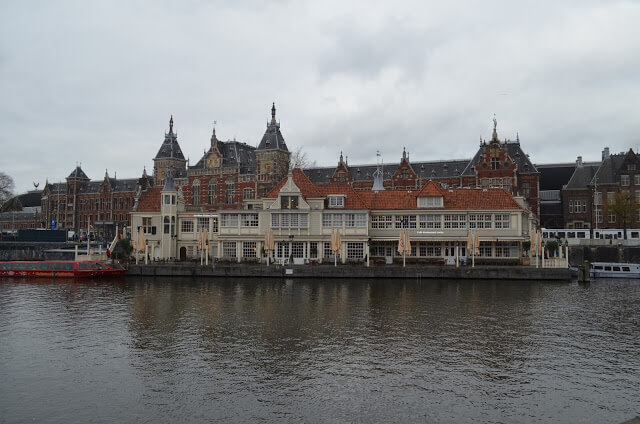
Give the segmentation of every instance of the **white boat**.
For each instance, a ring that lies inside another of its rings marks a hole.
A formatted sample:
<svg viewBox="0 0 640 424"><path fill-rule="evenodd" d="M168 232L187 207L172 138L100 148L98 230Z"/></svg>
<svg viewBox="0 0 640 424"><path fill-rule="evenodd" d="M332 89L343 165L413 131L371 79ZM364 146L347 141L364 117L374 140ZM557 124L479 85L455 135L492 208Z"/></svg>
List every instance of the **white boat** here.
<svg viewBox="0 0 640 424"><path fill-rule="evenodd" d="M590 273L591 277L612 278L640 278L640 264L626 263L593 262L590 266Z"/></svg>

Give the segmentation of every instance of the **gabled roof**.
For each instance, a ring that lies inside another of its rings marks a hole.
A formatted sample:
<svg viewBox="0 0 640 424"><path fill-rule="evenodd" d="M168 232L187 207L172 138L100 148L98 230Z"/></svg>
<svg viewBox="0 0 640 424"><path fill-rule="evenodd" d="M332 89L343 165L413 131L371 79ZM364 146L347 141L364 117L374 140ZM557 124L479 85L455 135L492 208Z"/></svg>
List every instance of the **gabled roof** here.
<svg viewBox="0 0 640 424"><path fill-rule="evenodd" d="M134 209L135 212L159 212L161 205L161 196L160 196L162 188L160 187L149 187L148 189L142 192L135 208Z"/></svg>
<svg viewBox="0 0 640 424"><path fill-rule="evenodd" d="M505 142L499 144L506 147L506 152L508 155L516 165L519 173L522 174L533 174L538 173L538 171L534 164L531 162L527 154L522 151L519 140L517 141L505 140ZM485 149L489 147L489 144L483 143L478 150L462 174L470 176L474 175L473 167L478 165L485 153Z"/></svg>
<svg viewBox="0 0 640 424"><path fill-rule="evenodd" d="M593 164L589 164L577 167L576 167L574 172L564 188L566 190L587 189L599 167L599 165Z"/></svg>
<svg viewBox="0 0 640 424"><path fill-rule="evenodd" d="M272 107L271 113L272 117L270 122L267 124L267 128L259 145L257 150L261 151L266 150L275 150L288 151L285 141L280 131L280 124L276 121L275 114L276 116L275 102Z"/></svg>
<svg viewBox="0 0 640 424"><path fill-rule="evenodd" d="M240 166L240 174L256 174L256 163L255 152L256 148L245 143L233 140L224 142L220 141L216 143L217 148L221 155L222 162L222 166ZM195 165L189 167L189 169L205 169L206 159L211 151L211 149L208 150Z"/></svg>
<svg viewBox="0 0 640 424"><path fill-rule="evenodd" d="M540 190L560 190L568 183L575 171L577 166L576 163L569 163L565 164L551 164L547 165L543 164L541 165L535 164L536 167L540 173Z"/></svg>

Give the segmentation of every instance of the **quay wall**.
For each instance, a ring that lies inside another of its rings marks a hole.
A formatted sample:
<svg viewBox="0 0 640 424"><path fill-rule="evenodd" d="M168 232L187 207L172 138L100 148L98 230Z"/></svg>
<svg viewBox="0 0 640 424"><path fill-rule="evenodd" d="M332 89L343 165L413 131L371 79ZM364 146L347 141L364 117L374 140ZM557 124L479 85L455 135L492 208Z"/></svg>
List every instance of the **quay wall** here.
<svg viewBox="0 0 640 424"><path fill-rule="evenodd" d="M370 267L350 265L315 265L271 266L251 264L223 265L209 266L174 264L159 264L139 265L131 264L127 276L193 277L233 277L256 278L330 278L343 279L352 278L375 279L412 279L417 280L426 279L485 280L522 280L569 281L571 277L569 269L553 268L537 268L528 266L462 267L457 268L453 266L411 266L383 265Z"/></svg>

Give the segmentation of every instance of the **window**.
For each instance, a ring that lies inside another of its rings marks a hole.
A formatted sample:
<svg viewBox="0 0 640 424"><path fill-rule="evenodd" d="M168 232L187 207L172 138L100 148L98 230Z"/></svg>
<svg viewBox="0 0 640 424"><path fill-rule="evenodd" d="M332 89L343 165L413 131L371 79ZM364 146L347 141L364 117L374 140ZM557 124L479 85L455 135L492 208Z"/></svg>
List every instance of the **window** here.
<svg viewBox="0 0 640 424"><path fill-rule="evenodd" d="M443 206L443 197L433 196L429 196L431 197L419 197L418 200L418 208L442 208Z"/></svg>
<svg viewBox="0 0 640 424"><path fill-rule="evenodd" d="M271 213L271 226L275 228L283 227L284 228L290 227L297 228L308 228L308 214L288 213Z"/></svg>
<svg viewBox="0 0 640 424"><path fill-rule="evenodd" d="M614 192L609 191L608 193L607 191L607 201L610 205L611 204L615 203L615 196Z"/></svg>
<svg viewBox="0 0 640 424"><path fill-rule="evenodd" d="M329 204L329 208L342 208L344 207L344 203L345 197L341 195L330 195L328 196Z"/></svg>
<svg viewBox="0 0 640 424"><path fill-rule="evenodd" d="M192 185L192 204L195 205L199 205L200 203L200 184L199 180L194 180L193 184Z"/></svg>
<svg viewBox="0 0 640 424"><path fill-rule="evenodd" d="M246 200L250 199L254 199L254 190L251 188L247 188L243 189L243 199Z"/></svg>
<svg viewBox="0 0 640 424"><path fill-rule="evenodd" d="M295 258L304 258L304 242L292 242L291 245L291 255Z"/></svg>
<svg viewBox="0 0 640 424"><path fill-rule="evenodd" d="M574 213L574 202L573 200L569 200L568 211L570 213Z"/></svg>
<svg viewBox="0 0 640 424"><path fill-rule="evenodd" d="M217 183L215 182L210 182L208 188L208 203L214 206L217 202Z"/></svg>
<svg viewBox="0 0 640 424"><path fill-rule="evenodd" d="M310 242L309 245L310 252L309 257L313 259L317 259L319 251L318 250L318 242Z"/></svg>
<svg viewBox="0 0 640 424"><path fill-rule="evenodd" d="M238 227L238 214L221 214L220 216L221 222L221 226L224 228L233 228Z"/></svg>
<svg viewBox="0 0 640 424"><path fill-rule="evenodd" d="M478 229L487 228L491 228L491 224L492 220L490 214L470 214L469 217L469 228L480 228Z"/></svg>
<svg viewBox="0 0 640 424"><path fill-rule="evenodd" d="M366 227L366 215L362 213L359 213L355 214L345 214L344 219L345 223L345 227L355 227L362 228Z"/></svg>
<svg viewBox="0 0 640 424"><path fill-rule="evenodd" d="M510 215L508 214L498 214L494 215L494 225L496 229L506 229L510 228Z"/></svg>
<svg viewBox="0 0 640 424"><path fill-rule="evenodd" d="M608 217L608 222L611 223L615 223L616 221L616 215L613 213L609 212Z"/></svg>
<svg viewBox="0 0 640 424"><path fill-rule="evenodd" d="M152 218L150 217L143 217L142 220L142 227L145 235L146 234L151 234L152 232Z"/></svg>
<svg viewBox="0 0 640 424"><path fill-rule="evenodd" d="M420 219L419 228L424 229L436 229L441 228L441 214L430 214L428 215L420 215Z"/></svg>
<svg viewBox="0 0 640 424"><path fill-rule="evenodd" d="M327 242L324 242L323 255L324 258L332 258L334 257L334 253L331 249L331 243Z"/></svg>
<svg viewBox="0 0 640 424"><path fill-rule="evenodd" d="M393 219L392 215L372 215L371 218L371 229L388 229L392 228L392 223Z"/></svg>
<svg viewBox="0 0 640 424"><path fill-rule="evenodd" d="M244 227L258 227L258 214L256 213L252 213L250 214L241 214L241 225Z"/></svg>
<svg viewBox="0 0 640 424"><path fill-rule="evenodd" d="M479 256L484 257L491 257L492 255L492 251L491 246L483 246L481 242L481 244L479 248Z"/></svg>
<svg viewBox="0 0 640 424"><path fill-rule="evenodd" d="M298 196L281 196L281 209L298 209Z"/></svg>
<svg viewBox="0 0 640 424"><path fill-rule="evenodd" d="M167 216L166 215L163 219L164 227L164 234L169 234L170 232L170 218Z"/></svg>
<svg viewBox="0 0 640 424"><path fill-rule="evenodd" d="M350 259L359 259L364 258L364 243L362 242L348 242L346 248L347 246L347 258Z"/></svg>
<svg viewBox="0 0 640 424"><path fill-rule="evenodd" d="M226 183L225 200L227 204L230 204L235 203L234 199L235 183L232 181L227 181Z"/></svg>
<svg viewBox="0 0 640 424"><path fill-rule="evenodd" d="M636 164L628 164L627 166L627 170L632 171L636 170Z"/></svg>
<svg viewBox="0 0 640 424"><path fill-rule="evenodd" d="M201 229L205 229L205 231L208 231L209 229L209 218L207 217L198 217L197 220L197 231L200 231Z"/></svg>
<svg viewBox="0 0 640 424"><path fill-rule="evenodd" d="M636 185L640 185L640 174L636 174L635 176L634 174L634 184Z"/></svg>
<svg viewBox="0 0 640 424"><path fill-rule="evenodd" d="M600 206L596 206L595 208L596 222L602 224L603 222L603 216L602 211Z"/></svg>
<svg viewBox="0 0 640 424"><path fill-rule="evenodd" d="M223 257L234 258L235 258L237 254L236 249L236 242L223 241L222 246L222 251Z"/></svg>
<svg viewBox="0 0 640 424"><path fill-rule="evenodd" d="M594 194L594 204L597 205L601 205L602 203L602 192L596 191Z"/></svg>
<svg viewBox="0 0 640 424"><path fill-rule="evenodd" d="M192 220L182 220L181 223L181 232L184 233L193 233L194 226Z"/></svg>
<svg viewBox="0 0 640 424"><path fill-rule="evenodd" d="M164 204L167 205L176 204L176 200L175 195L164 195Z"/></svg>
<svg viewBox="0 0 640 424"><path fill-rule="evenodd" d="M218 233L218 217L212 217L212 232L214 233Z"/></svg>
<svg viewBox="0 0 640 424"><path fill-rule="evenodd" d="M466 228L466 215L451 214L449 215L444 215L444 229L451 229Z"/></svg>
<svg viewBox="0 0 640 424"><path fill-rule="evenodd" d="M630 184L630 176L628 175L621 175L621 185L624 186L629 186Z"/></svg>
<svg viewBox="0 0 640 424"><path fill-rule="evenodd" d="M242 257L247 258L256 258L257 256L257 244L254 240L249 242L243 242L242 249Z"/></svg>
<svg viewBox="0 0 640 424"><path fill-rule="evenodd" d="M529 198L530 196L530 183L528 182L523 182L522 187L522 194L525 198Z"/></svg>
<svg viewBox="0 0 640 424"><path fill-rule="evenodd" d="M397 229L401 229L416 228L416 215L397 215L399 216L395 216L395 228Z"/></svg>
<svg viewBox="0 0 640 424"><path fill-rule="evenodd" d="M338 213L323 213L323 227L337 228L341 228L342 226L342 218L343 218L342 214Z"/></svg>
<svg viewBox="0 0 640 424"><path fill-rule="evenodd" d="M492 157L491 160L491 168L492 170L496 170L500 168L500 158L498 157Z"/></svg>
<svg viewBox="0 0 640 424"><path fill-rule="evenodd" d="M581 203L581 211L582 213L586 213L587 209L586 204L586 200L582 200Z"/></svg>

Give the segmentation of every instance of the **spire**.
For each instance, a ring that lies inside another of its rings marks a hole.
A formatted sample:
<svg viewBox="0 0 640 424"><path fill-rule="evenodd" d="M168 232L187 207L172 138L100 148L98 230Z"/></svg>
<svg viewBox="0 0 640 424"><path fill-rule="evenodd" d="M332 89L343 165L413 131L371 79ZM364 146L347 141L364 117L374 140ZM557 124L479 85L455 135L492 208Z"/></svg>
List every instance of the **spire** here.
<svg viewBox="0 0 640 424"><path fill-rule="evenodd" d="M343 152L341 151L339 162L339 165L344 163Z"/></svg>
<svg viewBox="0 0 640 424"><path fill-rule="evenodd" d="M173 126L174 120L173 122L173 117L172 114L170 120L169 125L170 123L169 129L169 133L173 133Z"/></svg>
<svg viewBox="0 0 640 424"><path fill-rule="evenodd" d="M215 128L217 121L214 121L213 130L211 140L211 147L214 151L217 147L217 143L216 128Z"/></svg>
<svg viewBox="0 0 640 424"><path fill-rule="evenodd" d="M275 120L276 112L275 103L274 101L272 105L271 114L272 118L271 123L274 124L276 123L276 118Z"/></svg>
<svg viewBox="0 0 640 424"><path fill-rule="evenodd" d="M406 147L403 147L403 151L402 158L403 161L406 161L407 159Z"/></svg>

